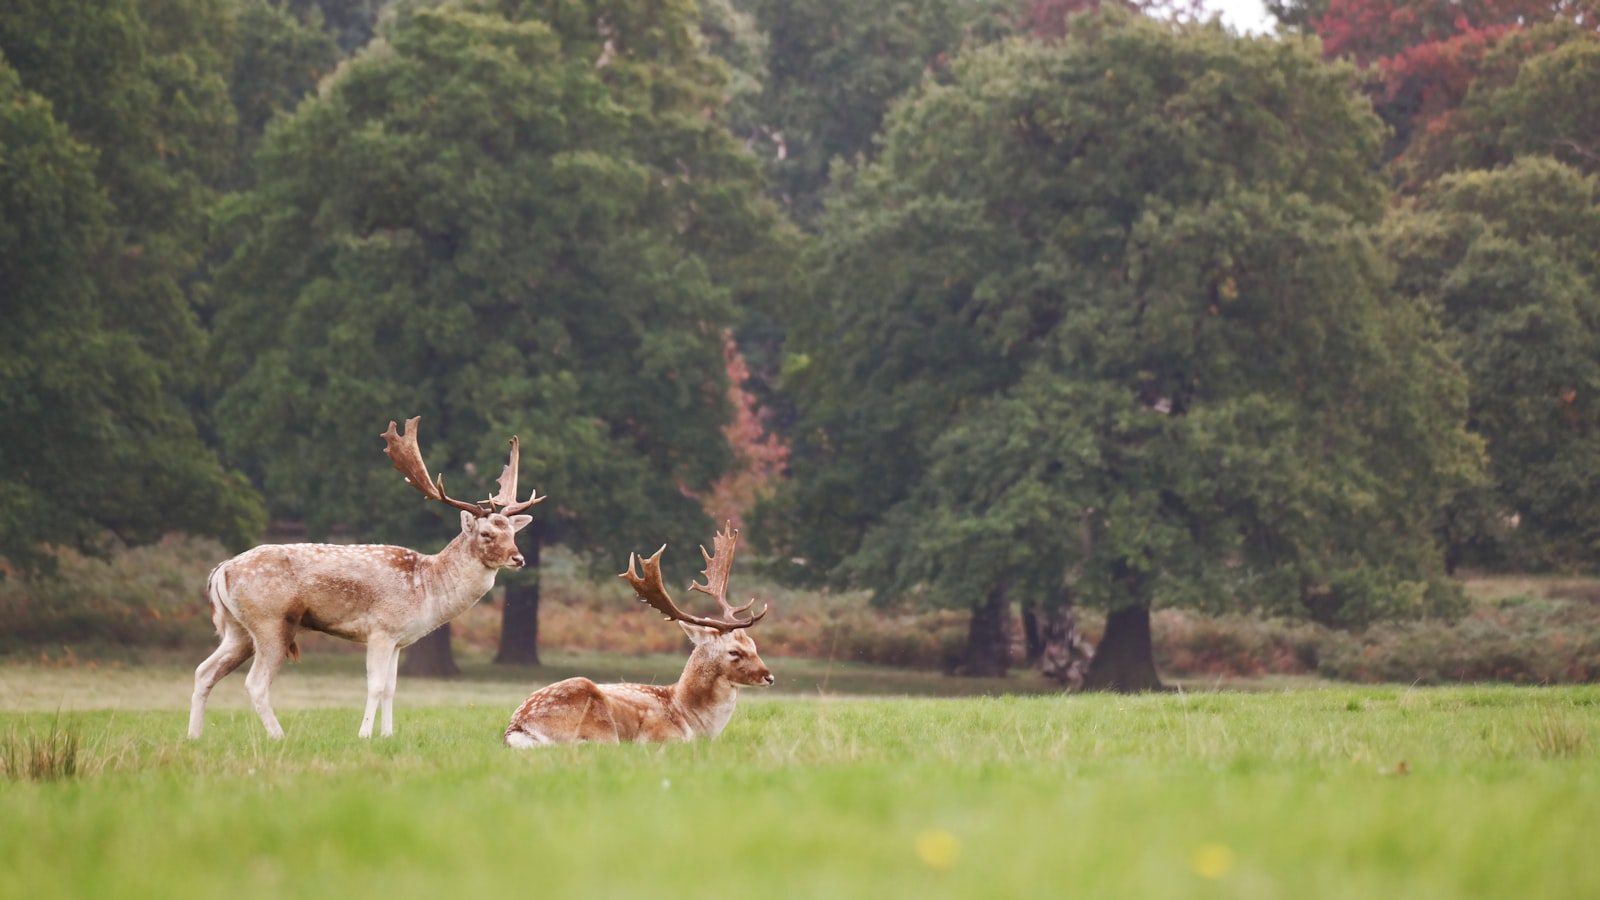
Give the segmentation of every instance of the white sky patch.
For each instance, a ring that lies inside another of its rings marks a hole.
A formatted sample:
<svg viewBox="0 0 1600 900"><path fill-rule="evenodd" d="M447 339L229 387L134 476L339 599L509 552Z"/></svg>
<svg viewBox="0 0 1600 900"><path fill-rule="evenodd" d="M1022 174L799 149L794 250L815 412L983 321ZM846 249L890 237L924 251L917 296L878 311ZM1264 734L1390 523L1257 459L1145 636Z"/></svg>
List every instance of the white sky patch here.
<svg viewBox="0 0 1600 900"><path fill-rule="evenodd" d="M1224 23L1241 32L1256 34L1272 34L1276 23L1267 11L1263 0L1204 0L1204 5L1208 12L1219 13Z"/></svg>

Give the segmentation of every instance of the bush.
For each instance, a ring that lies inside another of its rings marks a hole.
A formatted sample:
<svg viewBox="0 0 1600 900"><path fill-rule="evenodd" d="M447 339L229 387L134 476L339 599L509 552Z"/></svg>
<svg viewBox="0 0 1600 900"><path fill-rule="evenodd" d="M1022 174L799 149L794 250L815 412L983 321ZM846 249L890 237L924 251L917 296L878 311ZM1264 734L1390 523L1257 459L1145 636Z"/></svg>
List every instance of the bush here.
<svg viewBox="0 0 1600 900"><path fill-rule="evenodd" d="M1600 682L1600 581L1501 577L1475 582L1476 607L1460 620L1378 624L1359 631L1339 631L1308 623L1162 608L1151 615L1154 649L1159 670L1172 677L1247 677L1307 674L1358 682L1506 681L1526 684ZM171 648L198 653L216 642L202 588L210 569L229 554L215 541L172 536L153 546L119 549L101 558L56 550L57 576L0 578L0 652L63 646L74 648ZM738 581L738 593L772 602L773 614L755 633L765 656L842 660L930 670L943 669L965 644L969 613L962 610L873 607L864 593L794 590L751 576ZM543 647L633 655L685 653L687 644L678 628L643 610L620 580L589 582L571 554L559 549L545 552L540 642ZM498 645L501 612L491 596L452 623L457 640L488 655ZM302 646L309 651L361 652L350 642L303 633ZM1083 609L1078 623L1086 639L1096 641L1104 625L1101 613Z"/></svg>
<svg viewBox="0 0 1600 900"><path fill-rule="evenodd" d="M1436 621L1376 625L1359 634L1330 634L1323 643L1318 670L1325 677L1362 682L1399 681L1432 684L1456 681L1500 681L1527 684L1579 683L1600 680L1600 604L1591 599L1544 598L1516 598L1494 606L1481 606L1455 624Z"/></svg>
<svg viewBox="0 0 1600 900"><path fill-rule="evenodd" d="M214 640L209 607L202 593L210 569L231 555L215 540L170 535L155 545L118 549L103 557L89 556L60 548L50 551L57 564L55 575L10 575L0 580L0 651L50 644L105 644L172 647L209 643Z"/></svg>
<svg viewBox="0 0 1600 900"><path fill-rule="evenodd" d="M1183 610L1163 609L1152 614L1152 641L1159 670L1177 676L1216 676L1253 677L1271 674L1304 674L1317 671L1320 646L1329 632L1320 626L1272 619L1257 619L1240 615L1208 616Z"/></svg>
<svg viewBox="0 0 1600 900"><path fill-rule="evenodd" d="M753 594L772 604L774 612L755 632L763 655L844 660L916 668L937 668L965 641L967 613L954 610L888 610L869 607L865 594L800 591L769 584L742 585L742 594ZM624 584L591 585L560 565L543 581L540 644L563 649L633 654L682 652L687 646L680 629L658 617L644 614ZM454 632L473 646L492 649L498 639L499 611L491 604L482 604L458 620ZM619 622L636 622L637 627L617 627Z"/></svg>

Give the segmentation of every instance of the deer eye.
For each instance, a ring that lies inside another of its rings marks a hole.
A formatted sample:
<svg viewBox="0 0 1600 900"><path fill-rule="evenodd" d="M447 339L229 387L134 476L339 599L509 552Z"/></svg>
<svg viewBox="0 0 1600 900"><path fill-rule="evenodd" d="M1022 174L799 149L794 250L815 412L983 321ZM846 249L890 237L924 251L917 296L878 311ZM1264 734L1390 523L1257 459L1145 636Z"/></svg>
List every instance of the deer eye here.
<svg viewBox="0 0 1600 900"><path fill-rule="evenodd" d="M730 658L736 660L742 659L744 657L744 653L739 650L732 650L728 653Z"/></svg>

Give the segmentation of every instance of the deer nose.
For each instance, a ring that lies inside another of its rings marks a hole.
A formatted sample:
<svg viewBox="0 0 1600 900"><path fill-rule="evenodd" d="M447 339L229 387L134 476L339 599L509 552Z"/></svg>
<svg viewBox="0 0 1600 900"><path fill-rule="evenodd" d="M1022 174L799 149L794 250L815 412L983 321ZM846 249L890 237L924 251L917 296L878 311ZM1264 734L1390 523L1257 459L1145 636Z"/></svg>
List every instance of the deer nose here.
<svg viewBox="0 0 1600 900"><path fill-rule="evenodd" d="M770 672L764 676L763 681L765 685L770 686L775 684L775 678Z"/></svg>
<svg viewBox="0 0 1600 900"><path fill-rule="evenodd" d="M525 564L525 559L520 552L517 552L512 554L510 561L513 567L521 569Z"/></svg>

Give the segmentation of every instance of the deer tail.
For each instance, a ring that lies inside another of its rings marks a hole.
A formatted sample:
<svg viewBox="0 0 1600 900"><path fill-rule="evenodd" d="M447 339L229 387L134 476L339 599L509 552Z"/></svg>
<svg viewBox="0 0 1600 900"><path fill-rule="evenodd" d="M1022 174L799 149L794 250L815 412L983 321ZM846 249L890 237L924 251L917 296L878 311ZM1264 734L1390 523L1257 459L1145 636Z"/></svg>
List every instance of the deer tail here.
<svg viewBox="0 0 1600 900"><path fill-rule="evenodd" d="M219 637L223 635L225 620L227 614L225 606L226 583L225 564L220 564L213 569L208 578L205 593L211 608L211 616L215 631Z"/></svg>

